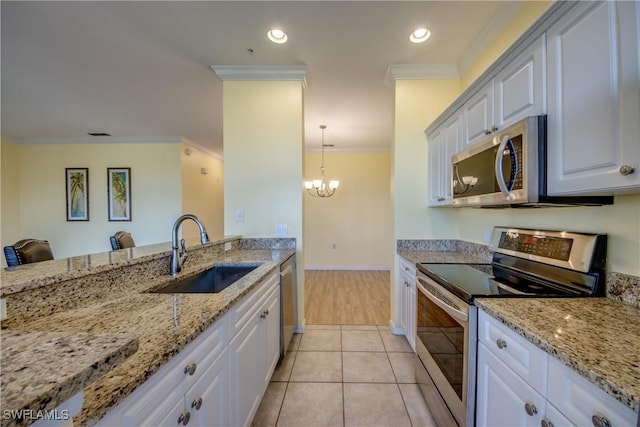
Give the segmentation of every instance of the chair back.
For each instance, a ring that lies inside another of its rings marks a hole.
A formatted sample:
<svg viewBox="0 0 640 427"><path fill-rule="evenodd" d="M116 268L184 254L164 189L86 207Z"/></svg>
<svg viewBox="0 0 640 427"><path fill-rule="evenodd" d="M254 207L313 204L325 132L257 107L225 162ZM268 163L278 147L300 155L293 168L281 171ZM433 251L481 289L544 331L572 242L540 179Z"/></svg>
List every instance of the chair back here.
<svg viewBox="0 0 640 427"><path fill-rule="evenodd" d="M37 262L39 262L54 259L49 242L45 240L31 239L24 239L17 242L13 245L4 247L4 252L8 267Z"/></svg>
<svg viewBox="0 0 640 427"><path fill-rule="evenodd" d="M115 235L110 236L110 242L113 250L115 250L135 247L135 243L130 233L123 231L119 231L113 234Z"/></svg>

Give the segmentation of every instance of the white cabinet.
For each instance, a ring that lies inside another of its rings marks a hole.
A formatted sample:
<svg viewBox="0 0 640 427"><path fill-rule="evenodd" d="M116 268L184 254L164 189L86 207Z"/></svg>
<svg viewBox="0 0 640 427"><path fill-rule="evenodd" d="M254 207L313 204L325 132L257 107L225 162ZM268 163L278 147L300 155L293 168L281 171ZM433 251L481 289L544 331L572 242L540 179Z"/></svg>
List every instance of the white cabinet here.
<svg viewBox="0 0 640 427"><path fill-rule="evenodd" d="M429 190L429 206L435 206L450 205L452 200L451 177L451 157L462 149L463 114L458 114L444 123L442 127L432 133L428 137L429 173L428 171L429 182L428 186Z"/></svg>
<svg viewBox="0 0 640 427"><path fill-rule="evenodd" d="M592 417L602 419L602 426L609 425L615 427L636 427L639 421L638 414L559 361L480 309L478 315L478 350L476 412L476 423L477 427L490 426L519 426L540 425L548 427L596 425Z"/></svg>
<svg viewBox="0 0 640 427"><path fill-rule="evenodd" d="M610 1L606 2L580 2L547 31L548 73L548 143L549 147L548 168L548 190L550 195L577 194L610 194L639 191L640 187L640 115L639 33L640 2Z"/></svg>
<svg viewBox="0 0 640 427"><path fill-rule="evenodd" d="M241 319L233 325L238 327L239 331L229 343L229 361L231 412L230 424L239 427L250 425L262 398L279 357L280 341L280 334L279 330L280 312L279 274L275 273L266 279L260 287L248 295L238 307L230 312L231 319Z"/></svg>
<svg viewBox="0 0 640 427"><path fill-rule="evenodd" d="M476 426L481 427L491 427L540 426L545 409L546 402L544 398L481 343L478 344L478 352Z"/></svg>
<svg viewBox="0 0 640 427"><path fill-rule="evenodd" d="M482 140L488 136L528 116L546 114L545 67L545 37L542 36L514 58L503 68L499 70L493 79L469 99L463 106L464 118L464 147L472 145Z"/></svg>
<svg viewBox="0 0 640 427"><path fill-rule="evenodd" d="M411 347L415 353L417 316L416 297L416 271L415 266L405 259L400 258L400 315L401 327Z"/></svg>

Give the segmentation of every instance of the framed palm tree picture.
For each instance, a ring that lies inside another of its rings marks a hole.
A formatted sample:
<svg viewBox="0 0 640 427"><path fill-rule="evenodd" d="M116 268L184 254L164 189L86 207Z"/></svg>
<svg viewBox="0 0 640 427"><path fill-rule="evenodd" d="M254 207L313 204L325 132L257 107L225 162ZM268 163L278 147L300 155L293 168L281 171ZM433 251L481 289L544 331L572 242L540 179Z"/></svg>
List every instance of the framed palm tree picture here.
<svg viewBox="0 0 640 427"><path fill-rule="evenodd" d="M108 168L108 221L131 221L131 168Z"/></svg>
<svg viewBox="0 0 640 427"><path fill-rule="evenodd" d="M89 175L88 168L65 168L66 190L66 209L67 221L89 221Z"/></svg>

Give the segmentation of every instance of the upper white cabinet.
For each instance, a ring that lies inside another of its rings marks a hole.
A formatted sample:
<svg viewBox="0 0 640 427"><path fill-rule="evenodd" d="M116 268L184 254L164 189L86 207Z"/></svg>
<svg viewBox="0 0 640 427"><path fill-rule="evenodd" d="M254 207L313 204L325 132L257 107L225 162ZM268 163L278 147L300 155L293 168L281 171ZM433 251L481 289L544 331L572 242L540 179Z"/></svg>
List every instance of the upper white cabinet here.
<svg viewBox="0 0 640 427"><path fill-rule="evenodd" d="M429 205L433 206L450 205L452 200L451 175L451 157L462 148L463 122L463 115L460 113L450 119L439 129L428 136L429 150L429 170L428 174L429 178Z"/></svg>
<svg viewBox="0 0 640 427"><path fill-rule="evenodd" d="M475 144L490 135L528 116L546 114L545 81L545 39L544 34L499 71L494 78L467 101L463 106L464 116L464 147Z"/></svg>
<svg viewBox="0 0 640 427"><path fill-rule="evenodd" d="M613 1L609 2L580 2L547 31L548 72L548 189L550 195L575 194L609 194L622 193L640 189L640 81L638 51L640 6L638 2Z"/></svg>

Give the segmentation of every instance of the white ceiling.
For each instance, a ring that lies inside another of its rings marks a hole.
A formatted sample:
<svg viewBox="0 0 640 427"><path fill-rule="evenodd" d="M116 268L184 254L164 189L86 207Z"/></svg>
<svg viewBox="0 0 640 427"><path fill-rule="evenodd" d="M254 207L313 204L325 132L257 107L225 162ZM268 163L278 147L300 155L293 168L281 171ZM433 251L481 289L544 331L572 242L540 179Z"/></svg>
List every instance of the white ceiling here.
<svg viewBox="0 0 640 427"><path fill-rule="evenodd" d="M326 124L325 143L335 144L337 150L388 149L392 139L393 90L384 80L390 64L454 64L463 72L523 3L502 1L373 1L267 1L65 2L1 2L1 137L19 142L86 141L88 132L107 132L115 138L186 139L222 155L222 83L211 69L211 65L306 65L305 118L306 145L311 149L320 145L320 124ZM418 26L427 26L433 33L427 44L413 45L408 40L408 34ZM266 31L277 25L289 34L289 43L277 46L266 39Z"/></svg>

